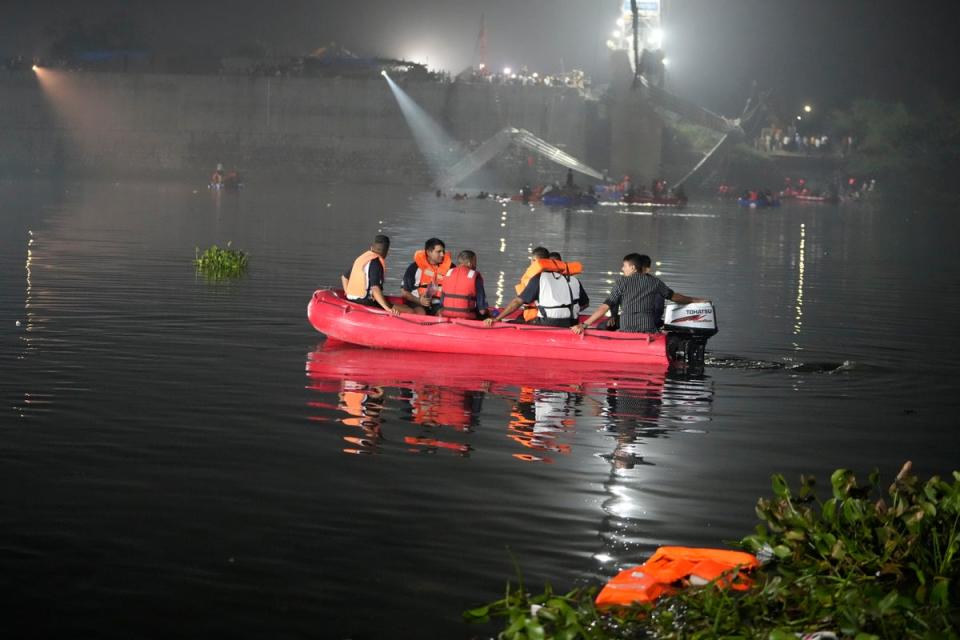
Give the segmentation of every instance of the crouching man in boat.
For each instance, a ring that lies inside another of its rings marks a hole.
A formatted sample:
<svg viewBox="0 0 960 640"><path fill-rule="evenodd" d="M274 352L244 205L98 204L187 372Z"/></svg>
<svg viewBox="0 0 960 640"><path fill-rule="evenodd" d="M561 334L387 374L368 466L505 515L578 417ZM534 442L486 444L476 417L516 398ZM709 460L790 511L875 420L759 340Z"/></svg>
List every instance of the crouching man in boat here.
<svg viewBox="0 0 960 640"><path fill-rule="evenodd" d="M394 315L414 311L402 304L393 305L387 300L383 292L383 288L386 268L386 258L389 251L390 241L389 237L384 235L376 235L369 249L355 260L350 270L341 274L341 281L347 300L359 304L372 307L378 307Z"/></svg>
<svg viewBox="0 0 960 640"><path fill-rule="evenodd" d="M577 263L564 263L559 253L549 253L549 259L540 261L541 271L530 279L523 291L508 304L497 318L487 318L484 322L489 326L508 315L525 304L536 303L538 315L533 324L554 327L571 327L577 324L579 311L589 306L589 299L578 278L573 274L570 265Z"/></svg>
<svg viewBox="0 0 960 640"><path fill-rule="evenodd" d="M476 252L465 250L459 253L457 257L457 266L449 270L445 277L441 297L441 307L438 315L449 318L479 319L487 314L487 304L482 275L476 270L477 262Z"/></svg>
<svg viewBox="0 0 960 640"><path fill-rule="evenodd" d="M441 300L441 290L445 276L452 266L451 257L446 252L444 242L437 238L429 238L424 245L424 249L415 252L413 262L409 265L404 273L401 292L404 300L416 313L425 313L429 315L436 315L440 308Z"/></svg>
<svg viewBox="0 0 960 640"><path fill-rule="evenodd" d="M532 251L529 257L530 264L520 279L519 283L515 287L516 294L520 295L524 290L532 277L542 272L543 268L539 263L540 260L547 260L550 254L549 250L542 246L537 246ZM536 319L538 315L535 303L524 306L523 312L517 322L533 323Z"/></svg>
<svg viewBox="0 0 960 640"><path fill-rule="evenodd" d="M658 278L650 274L651 260L645 255L630 253L623 258L621 273L608 297L585 322L571 327L574 333L581 334L610 310L619 310L619 331L654 333L658 330L658 322L663 312L663 300L670 300L679 304L687 304L706 300L687 296L674 291Z"/></svg>

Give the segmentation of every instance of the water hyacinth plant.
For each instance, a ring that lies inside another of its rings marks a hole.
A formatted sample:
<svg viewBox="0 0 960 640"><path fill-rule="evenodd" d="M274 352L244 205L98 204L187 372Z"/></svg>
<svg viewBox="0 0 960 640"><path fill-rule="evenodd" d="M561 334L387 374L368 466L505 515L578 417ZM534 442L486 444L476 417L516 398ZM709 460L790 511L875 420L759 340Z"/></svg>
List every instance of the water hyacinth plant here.
<svg viewBox="0 0 960 640"><path fill-rule="evenodd" d="M219 279L239 277L246 272L249 257L244 252L231 248L232 243L228 241L226 249L215 245L211 246L202 253L196 247L194 264L198 272L212 279Z"/></svg>
<svg viewBox="0 0 960 640"><path fill-rule="evenodd" d="M506 627L497 637L509 639L544 638L745 638L794 639L813 632L828 632L838 638L865 640L884 638L960 638L960 472L953 472L951 481L935 477L923 482L914 475L908 462L885 492L881 491L878 472L870 474L867 484L859 485L853 473L842 468L831 475L831 496L822 502L816 494L814 478L804 476L795 495L781 475L773 476L773 497L759 500L756 511L761 521L754 534L741 540L741 547L771 561L753 574L754 587L743 592L718 589L713 583L700 587L690 587L660 599L656 604L601 611L592 604L598 589L591 587L556 596L549 588L538 596L508 585L506 598L463 614L473 622L506 617Z"/></svg>

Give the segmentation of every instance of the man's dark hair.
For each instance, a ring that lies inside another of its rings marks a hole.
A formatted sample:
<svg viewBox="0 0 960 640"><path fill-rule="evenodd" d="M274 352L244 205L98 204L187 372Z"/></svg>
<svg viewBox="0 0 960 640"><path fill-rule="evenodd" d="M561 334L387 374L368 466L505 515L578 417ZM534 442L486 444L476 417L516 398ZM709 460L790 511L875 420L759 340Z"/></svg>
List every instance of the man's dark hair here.
<svg viewBox="0 0 960 640"><path fill-rule="evenodd" d="M445 243L441 240L437 238L433 237L425 241L424 247L425 251L430 252L438 245L442 246L445 250Z"/></svg>
<svg viewBox="0 0 960 640"><path fill-rule="evenodd" d="M548 256L549 259L561 261L563 260L561 254L558 252L550 252Z"/></svg>
<svg viewBox="0 0 960 640"><path fill-rule="evenodd" d="M539 259L547 259L550 253L548 249L542 246L538 246L533 249L531 253L532 256Z"/></svg>
<svg viewBox="0 0 960 640"><path fill-rule="evenodd" d="M457 257L457 264L460 265L475 264L477 257L476 252L469 250L462 250Z"/></svg>
<svg viewBox="0 0 960 640"><path fill-rule="evenodd" d="M385 235L376 235L370 248L375 252L381 254L385 253L389 250L390 244L390 238Z"/></svg>
<svg viewBox="0 0 960 640"><path fill-rule="evenodd" d="M642 272L643 269L651 267L651 260L649 256L636 253L631 253L623 257L623 262L627 262L633 265L638 272Z"/></svg>

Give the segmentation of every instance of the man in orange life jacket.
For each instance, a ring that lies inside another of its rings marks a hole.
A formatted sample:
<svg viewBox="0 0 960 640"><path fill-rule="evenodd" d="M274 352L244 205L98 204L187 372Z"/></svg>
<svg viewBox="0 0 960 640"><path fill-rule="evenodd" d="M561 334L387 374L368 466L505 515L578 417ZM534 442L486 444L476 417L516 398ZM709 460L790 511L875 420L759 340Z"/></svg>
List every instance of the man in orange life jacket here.
<svg viewBox="0 0 960 640"><path fill-rule="evenodd" d="M439 315L449 318L478 319L487 314L487 304L482 276L476 269L477 257L475 251L465 250L459 253L457 259L457 266L449 270L445 276L441 297L441 304Z"/></svg>
<svg viewBox="0 0 960 640"><path fill-rule="evenodd" d="M429 315L436 315L440 307L440 296L443 279L452 266L450 257L446 252L444 242L437 238L430 238L425 242L423 250L418 250L414 255L414 261L409 265L404 274L402 284L402 297L413 308L416 313L425 313Z"/></svg>
<svg viewBox="0 0 960 640"><path fill-rule="evenodd" d="M412 312L411 309L401 304L393 305L388 301L383 293L383 289L386 267L386 257L389 251L390 243L389 237L384 235L376 235L369 249L358 257L354 262L351 269L341 274L341 282L346 296L349 301L368 306L381 308L395 315Z"/></svg>
<svg viewBox="0 0 960 640"><path fill-rule="evenodd" d="M498 318L489 318L484 321L490 327L495 321L504 318L524 304L537 303L538 316L534 324L555 327L571 327L578 323L579 312L589 305L589 299L578 278L571 273L571 269L562 260L560 253L549 253L549 259L540 261L541 272L531 277L525 289L504 308Z"/></svg>
<svg viewBox="0 0 960 640"><path fill-rule="evenodd" d="M519 283L514 287L517 295L521 294L526 287L532 277L542 271L538 261L548 259L550 253L548 249L539 245L533 249L529 257L530 264L521 277ZM538 315L537 309L535 304L525 305L522 315L516 322L526 322L531 323L535 321Z"/></svg>

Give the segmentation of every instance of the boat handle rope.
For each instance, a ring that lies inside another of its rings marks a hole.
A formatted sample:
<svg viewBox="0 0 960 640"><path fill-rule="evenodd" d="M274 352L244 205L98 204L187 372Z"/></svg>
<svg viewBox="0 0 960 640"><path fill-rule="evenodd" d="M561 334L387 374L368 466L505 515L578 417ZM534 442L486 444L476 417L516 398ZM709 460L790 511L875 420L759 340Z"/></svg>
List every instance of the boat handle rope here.
<svg viewBox="0 0 960 640"><path fill-rule="evenodd" d="M419 326L424 326L444 324L454 324L466 328L485 331L496 330L505 330L538 331L562 329L567 328L531 325L509 324L500 324L489 327L485 326L476 326L472 323L481 321L467 321L458 319L442 318L425 321L420 321L404 317L410 314L402 314L393 318L399 320ZM634 341L644 339L648 342L653 342L655 334L643 333L642 337L627 337L603 336L595 330L590 333L590 338L601 340L624 341ZM386 310L364 307L357 309L347 306L342 306L344 313L360 311L382 316L390 315ZM336 303L324 300L317 301L332 306L341 307L343 301ZM587 336L585 331L580 337L585 340Z"/></svg>

